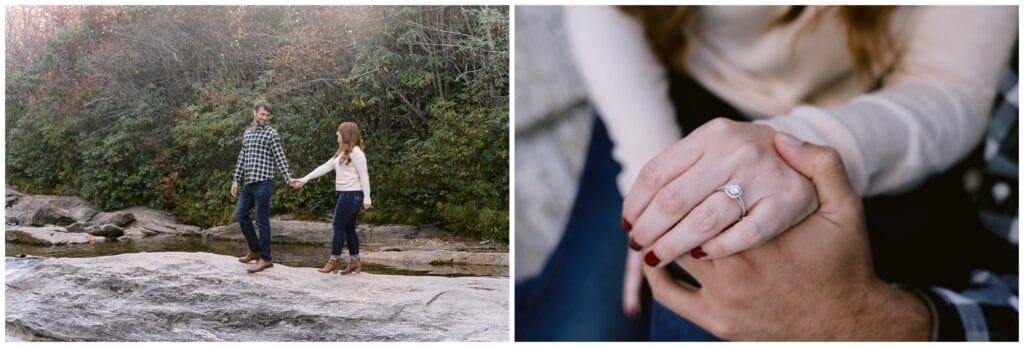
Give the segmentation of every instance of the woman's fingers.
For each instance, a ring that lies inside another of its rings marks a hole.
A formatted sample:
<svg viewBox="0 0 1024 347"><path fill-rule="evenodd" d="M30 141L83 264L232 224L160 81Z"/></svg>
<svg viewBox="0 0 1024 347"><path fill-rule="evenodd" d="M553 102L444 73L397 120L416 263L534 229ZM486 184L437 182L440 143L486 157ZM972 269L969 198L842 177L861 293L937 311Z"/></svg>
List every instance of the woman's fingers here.
<svg viewBox="0 0 1024 347"><path fill-rule="evenodd" d="M631 188L624 198L623 207L623 218L626 225L634 224L651 202L655 195L667 184L699 162L703 155L698 137L687 136L664 150L645 164Z"/></svg>
<svg viewBox="0 0 1024 347"><path fill-rule="evenodd" d="M715 192L693 209L674 227L655 241L644 253L644 261L649 266L660 267L690 253L694 249L717 235L723 230L733 224L740 218L741 212L740 208L736 201L722 192ZM699 254L693 254L696 259L704 256Z"/></svg>
<svg viewBox="0 0 1024 347"><path fill-rule="evenodd" d="M788 225L779 225L783 222L773 214L780 211L778 204L767 199L751 209L750 214L716 236L700 246L707 259L719 259L749 249L759 246L771 239L784 229L788 228Z"/></svg>
<svg viewBox="0 0 1024 347"><path fill-rule="evenodd" d="M640 303L640 291L642 284L643 277L642 264L642 256L640 252L627 250L625 274L623 281L623 296L622 300L624 313L631 318L636 318L640 313L641 304Z"/></svg>
<svg viewBox="0 0 1024 347"><path fill-rule="evenodd" d="M713 194L730 176L732 172L726 172L725 167L709 160L702 160L690 169L680 175L654 195L652 201L643 212L635 221L630 236L635 244L645 248L651 245L685 217L696 206Z"/></svg>

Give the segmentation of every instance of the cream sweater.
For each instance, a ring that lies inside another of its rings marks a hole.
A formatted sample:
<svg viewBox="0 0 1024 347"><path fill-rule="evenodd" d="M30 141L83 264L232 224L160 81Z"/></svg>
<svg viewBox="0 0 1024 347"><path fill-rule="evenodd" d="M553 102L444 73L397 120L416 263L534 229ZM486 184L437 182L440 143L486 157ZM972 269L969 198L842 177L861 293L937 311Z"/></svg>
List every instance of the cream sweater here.
<svg viewBox="0 0 1024 347"><path fill-rule="evenodd" d="M931 175L943 171L965 156L981 138L998 82L1002 76L1017 32L1017 8L1012 6L925 6L900 8L893 14L891 28L902 57L884 77L881 89L874 89L857 78L846 44L845 26L827 15L812 26L808 21L819 7L810 7L793 23L766 31L767 24L786 11L786 7L754 6L708 6L698 10L701 25L685 29L692 39L686 60L687 71L705 87L740 110L745 117L813 143L835 147L839 151L856 190L863 196L900 192L912 188ZM640 23L613 7L566 7L565 19L572 48L592 101L606 124L615 147L612 155L624 168L617 181L621 192L628 191L644 163L681 137L669 98L666 72L648 47Z"/></svg>
<svg viewBox="0 0 1024 347"><path fill-rule="evenodd" d="M337 157L333 157L323 164L315 169L306 176L299 179L304 184L310 180L314 179L334 170L336 174L335 183L336 191L362 191L364 198L364 204L371 204L370 188L366 156L360 147L354 147L350 155L350 163L342 165Z"/></svg>

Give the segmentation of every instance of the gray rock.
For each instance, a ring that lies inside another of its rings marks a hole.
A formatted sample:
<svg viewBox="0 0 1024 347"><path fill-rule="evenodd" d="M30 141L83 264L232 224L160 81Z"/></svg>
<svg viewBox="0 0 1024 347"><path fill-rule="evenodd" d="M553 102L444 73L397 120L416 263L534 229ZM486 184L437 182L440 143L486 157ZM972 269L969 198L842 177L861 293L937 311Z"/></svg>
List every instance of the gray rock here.
<svg viewBox="0 0 1024 347"><path fill-rule="evenodd" d="M497 266L508 266L508 252L502 253L495 252L487 253L440 250L422 250L390 251L386 250L378 252L360 252L360 257L367 261L377 263L407 263L441 265L474 265Z"/></svg>
<svg viewBox="0 0 1024 347"><path fill-rule="evenodd" d="M99 212L89 221L95 225L113 224L119 227L124 227L134 222L135 218L133 214L128 212L119 211L115 212Z"/></svg>
<svg viewBox="0 0 1024 347"><path fill-rule="evenodd" d="M55 245L76 244L98 242L103 242L106 238L91 235L84 233L68 233L65 228L52 226L44 227L16 226L11 226L6 228L5 233L5 238L6 242L31 244L36 245Z"/></svg>
<svg viewBox="0 0 1024 347"><path fill-rule="evenodd" d="M125 233L123 229L113 224L104 224L106 225L92 227L86 229L86 232L91 235L104 237L111 238L117 238L124 235Z"/></svg>
<svg viewBox="0 0 1024 347"><path fill-rule="evenodd" d="M6 208L7 216L16 220L18 225L42 226L47 225L67 225L77 222L85 222L92 218L98 211L87 201L78 197L41 195L25 195L15 201Z"/></svg>
<svg viewBox="0 0 1024 347"><path fill-rule="evenodd" d="M182 235L201 235L201 228L194 226L181 224L172 216L165 212L147 207L134 207L117 212L132 215L135 221L132 227L148 230L148 233L159 234L157 233Z"/></svg>
<svg viewBox="0 0 1024 347"><path fill-rule="evenodd" d="M488 278L377 275L364 273L350 276L324 275L311 268L296 268L280 265L256 274L245 273L245 266L232 257L203 253L159 253L160 262L153 261L155 254L137 253L95 258L50 258L34 264L26 270L8 272L6 280L6 326L10 339L74 341L505 341L508 337L508 279Z"/></svg>
<svg viewBox="0 0 1024 347"><path fill-rule="evenodd" d="M78 222L67 226L66 229L67 232L76 233L86 233L88 228L90 228L93 226L92 223L84 222Z"/></svg>

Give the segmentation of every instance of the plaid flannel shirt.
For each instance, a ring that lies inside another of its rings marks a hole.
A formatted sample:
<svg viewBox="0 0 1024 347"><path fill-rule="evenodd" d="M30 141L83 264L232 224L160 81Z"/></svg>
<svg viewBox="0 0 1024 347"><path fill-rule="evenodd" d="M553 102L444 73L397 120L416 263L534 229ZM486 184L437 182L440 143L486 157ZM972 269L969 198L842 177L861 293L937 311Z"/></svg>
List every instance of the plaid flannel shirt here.
<svg viewBox="0 0 1024 347"><path fill-rule="evenodd" d="M1018 273L999 274L983 269L975 269L967 286L958 290L939 287L921 288L913 290L925 299L929 305L933 316L933 340L965 340L972 341L1005 340L1018 341ZM988 231L998 235L1009 244L1018 247L1018 111L1018 79L1016 73L1011 72L1002 82L985 137L985 164L982 184L979 193L979 214Z"/></svg>
<svg viewBox="0 0 1024 347"><path fill-rule="evenodd" d="M280 171L286 182L291 180L287 159L281 145L281 140L276 130L268 125L260 127L247 128L243 134L242 147L237 160L233 180L241 185L273 178L275 165Z"/></svg>

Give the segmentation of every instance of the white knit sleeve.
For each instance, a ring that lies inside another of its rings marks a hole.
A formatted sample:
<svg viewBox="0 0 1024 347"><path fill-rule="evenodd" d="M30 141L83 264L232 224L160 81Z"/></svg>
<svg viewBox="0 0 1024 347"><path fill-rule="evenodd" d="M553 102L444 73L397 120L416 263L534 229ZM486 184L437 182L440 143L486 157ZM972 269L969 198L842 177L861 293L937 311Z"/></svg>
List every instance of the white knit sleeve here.
<svg viewBox="0 0 1024 347"><path fill-rule="evenodd" d="M785 115L758 122L794 135L806 141L835 147L842 157L852 182L859 193L864 196L901 192L914 187L931 175L944 171L961 159L977 144L983 133L999 79L1003 73L1017 32L1017 9L1013 7L995 7L934 6L918 8L900 59L892 73L887 76L881 89L830 108L801 105Z"/></svg>
<svg viewBox="0 0 1024 347"><path fill-rule="evenodd" d="M614 146L613 156L622 167L617 182L620 190L624 195L632 185L644 164L664 149L682 137L674 118L674 110L669 97L667 72L658 61L648 45L640 23L614 7L606 6L574 6L563 8L566 30L578 69L585 83L589 97L607 128Z"/></svg>

